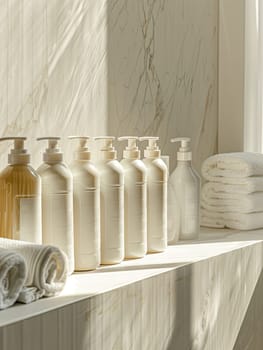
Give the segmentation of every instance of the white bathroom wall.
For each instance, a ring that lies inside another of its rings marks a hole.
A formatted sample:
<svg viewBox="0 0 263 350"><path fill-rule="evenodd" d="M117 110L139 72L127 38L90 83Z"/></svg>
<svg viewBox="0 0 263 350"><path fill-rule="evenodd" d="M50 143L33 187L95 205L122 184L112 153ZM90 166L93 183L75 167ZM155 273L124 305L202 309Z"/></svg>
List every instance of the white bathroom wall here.
<svg viewBox="0 0 263 350"><path fill-rule="evenodd" d="M34 140L35 136L56 135L88 134L92 136L110 133L115 135L128 134L152 134L160 136L163 153L170 154L175 153L169 142L170 136L192 136L195 161L198 167L203 159L217 149L217 66L218 0L108 0L28 0L22 2L18 0L1 0L0 5L0 136L25 135L29 137L28 147L33 152L33 165L40 163L40 146ZM0 167L6 165L7 144L0 144ZM66 151L66 158L69 159L70 146L68 142L63 141ZM174 158L171 163L173 168Z"/></svg>

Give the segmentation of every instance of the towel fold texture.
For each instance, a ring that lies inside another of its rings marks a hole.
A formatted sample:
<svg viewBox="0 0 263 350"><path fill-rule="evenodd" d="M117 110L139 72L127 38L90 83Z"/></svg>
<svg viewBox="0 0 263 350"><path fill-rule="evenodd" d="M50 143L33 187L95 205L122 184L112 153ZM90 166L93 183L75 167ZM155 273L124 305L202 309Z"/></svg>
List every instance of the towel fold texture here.
<svg viewBox="0 0 263 350"><path fill-rule="evenodd" d="M225 227L234 229L243 230L250 230L257 229L263 227L263 212L248 213L250 214L244 213L233 213L229 212L227 213L211 212L207 210L202 208L201 211L201 225L207 227L221 228Z"/></svg>
<svg viewBox="0 0 263 350"><path fill-rule="evenodd" d="M24 259L21 255L9 250L0 248L0 309L4 309L14 304L16 301L22 289L26 279L26 264Z"/></svg>
<svg viewBox="0 0 263 350"><path fill-rule="evenodd" d="M39 245L27 242L13 240L2 238L0 238L0 247L10 250L19 254L24 258L26 265L27 273L26 280L24 284L24 288L19 299L22 302L30 302L38 299L43 296L53 296L59 293L63 288L66 282L67 276L67 259L65 254L57 247L46 245Z"/></svg>
<svg viewBox="0 0 263 350"><path fill-rule="evenodd" d="M263 227L263 154L260 153L240 152L228 153L214 155L205 160L202 166L202 174L207 183L203 185L201 197L201 225L218 228L226 227L235 229L246 230L257 229Z"/></svg>
<svg viewBox="0 0 263 350"><path fill-rule="evenodd" d="M227 153L219 154L212 156L205 160L202 166L202 174L205 179L209 181L216 181L220 178L232 178L237 179L249 177L254 176L263 176L263 154L259 153L241 152L236 152L234 153Z"/></svg>
<svg viewBox="0 0 263 350"><path fill-rule="evenodd" d="M257 192L263 192L263 177L257 176L259 177L255 177L237 178L239 179L222 177L215 179L215 181L211 181L204 184L202 190L204 192L208 195L210 194L214 196L216 192L218 194L222 193L226 194L247 194Z"/></svg>
<svg viewBox="0 0 263 350"><path fill-rule="evenodd" d="M201 197L201 206L206 209L213 212L225 212L242 213L263 212L263 192L257 192L249 194L239 194L220 192L221 193L211 192L207 192L203 187Z"/></svg>
<svg viewBox="0 0 263 350"><path fill-rule="evenodd" d="M17 300L18 302L26 304L31 303L43 297L44 295L44 290L40 290L36 287L23 287L19 295Z"/></svg>

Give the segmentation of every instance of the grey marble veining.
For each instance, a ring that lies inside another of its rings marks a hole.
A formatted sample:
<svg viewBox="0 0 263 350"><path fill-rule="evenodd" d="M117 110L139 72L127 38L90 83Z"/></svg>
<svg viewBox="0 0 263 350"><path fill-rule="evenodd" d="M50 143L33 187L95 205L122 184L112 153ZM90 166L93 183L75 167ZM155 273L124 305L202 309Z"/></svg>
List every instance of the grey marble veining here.
<svg viewBox="0 0 263 350"><path fill-rule="evenodd" d="M177 136L191 136L194 156L194 162L199 170L202 161L209 155L217 150L217 41L218 29L217 25L218 11L218 0L206 1L158 0L146 1L117 0L108 3L108 59L109 129L111 133L143 135L160 135L160 143L163 153L171 156L171 171L175 166L176 147L170 144L170 138Z"/></svg>
<svg viewBox="0 0 263 350"><path fill-rule="evenodd" d="M168 141L172 136L187 135L193 138L194 160L198 168L203 159L216 150L217 138L217 32L218 0L187 1L177 0L66 0L28 0L23 2L16 0L3 0L0 4L0 136L17 135L25 135L29 137L28 147L32 153L34 166L40 164L40 150L45 147L35 143L35 136L85 134L93 136L103 134L154 134L160 136L163 154L175 155L175 150ZM0 168L5 165L8 146L0 144ZM72 156L72 148L70 142L62 141L66 154L66 159L70 160ZM175 163L175 156L171 161L171 168Z"/></svg>

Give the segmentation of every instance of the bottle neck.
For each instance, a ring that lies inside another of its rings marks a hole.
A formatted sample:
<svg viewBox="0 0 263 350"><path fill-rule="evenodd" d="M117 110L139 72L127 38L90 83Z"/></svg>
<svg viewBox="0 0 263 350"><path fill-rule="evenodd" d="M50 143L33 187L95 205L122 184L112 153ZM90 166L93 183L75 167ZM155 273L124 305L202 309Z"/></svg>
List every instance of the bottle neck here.
<svg viewBox="0 0 263 350"><path fill-rule="evenodd" d="M178 160L177 162L177 166L181 166L179 167L184 166L186 166L191 167L192 163L192 161L190 160L183 160L185 161L181 160Z"/></svg>
<svg viewBox="0 0 263 350"><path fill-rule="evenodd" d="M29 167L30 165L30 163L8 163L9 166L16 166L25 167Z"/></svg>
<svg viewBox="0 0 263 350"><path fill-rule="evenodd" d="M156 158L160 158L161 154L160 150L156 149L158 150L151 150L145 149L144 152L144 157L147 158L153 159Z"/></svg>
<svg viewBox="0 0 263 350"><path fill-rule="evenodd" d="M52 164L61 163L63 161L63 157L62 153L59 152L53 153L44 152L43 155L43 160L45 163Z"/></svg>
<svg viewBox="0 0 263 350"><path fill-rule="evenodd" d="M50 165L63 164L62 160L56 160L58 161L52 160L47 160L45 161L44 162L44 163Z"/></svg>
<svg viewBox="0 0 263 350"><path fill-rule="evenodd" d="M90 159L90 152L75 152L74 156L74 160L77 161L89 161Z"/></svg>

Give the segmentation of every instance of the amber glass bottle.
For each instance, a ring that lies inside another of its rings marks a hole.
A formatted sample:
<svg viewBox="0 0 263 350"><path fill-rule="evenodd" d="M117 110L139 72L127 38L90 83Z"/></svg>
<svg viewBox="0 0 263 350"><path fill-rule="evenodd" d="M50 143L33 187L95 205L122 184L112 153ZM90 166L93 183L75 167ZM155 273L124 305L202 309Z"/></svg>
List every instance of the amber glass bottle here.
<svg viewBox="0 0 263 350"><path fill-rule="evenodd" d="M29 164L30 156L24 148L24 141L26 138L19 137L15 138L2 138L0 141L5 140L14 140L14 147L8 157L9 164L0 174L0 236L8 238L41 243L41 180L39 176Z"/></svg>

